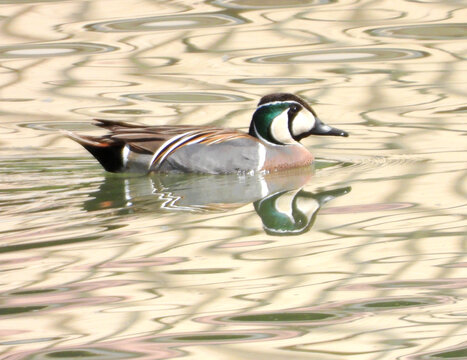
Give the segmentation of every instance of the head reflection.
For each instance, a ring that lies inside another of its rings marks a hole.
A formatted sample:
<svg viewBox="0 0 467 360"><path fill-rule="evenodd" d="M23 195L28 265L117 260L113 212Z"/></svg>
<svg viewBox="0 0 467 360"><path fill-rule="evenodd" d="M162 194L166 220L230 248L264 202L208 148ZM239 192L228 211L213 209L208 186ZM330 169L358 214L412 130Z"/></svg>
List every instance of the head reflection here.
<svg viewBox="0 0 467 360"><path fill-rule="evenodd" d="M314 193L301 189L293 191L286 191L275 193L255 202L254 206L257 213L261 218L263 223L264 229L269 235L298 235L309 231L316 219L317 214L322 206L334 198L350 193L351 187L344 187L327 191L314 192Z"/></svg>

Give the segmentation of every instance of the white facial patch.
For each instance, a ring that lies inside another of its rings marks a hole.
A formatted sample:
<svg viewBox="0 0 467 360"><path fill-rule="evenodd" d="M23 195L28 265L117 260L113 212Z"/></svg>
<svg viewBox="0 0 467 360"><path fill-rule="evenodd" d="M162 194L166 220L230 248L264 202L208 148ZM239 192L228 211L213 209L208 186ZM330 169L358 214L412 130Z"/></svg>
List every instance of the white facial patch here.
<svg viewBox="0 0 467 360"><path fill-rule="evenodd" d="M289 109L283 110L283 112L273 119L270 129L271 136L278 142L285 144L292 144L297 143L292 137L289 130L288 123L288 113Z"/></svg>
<svg viewBox="0 0 467 360"><path fill-rule="evenodd" d="M292 132L294 136L300 136L300 135L308 132L315 126L316 120L312 113L307 110L308 109L303 108L296 116L293 120L292 125Z"/></svg>

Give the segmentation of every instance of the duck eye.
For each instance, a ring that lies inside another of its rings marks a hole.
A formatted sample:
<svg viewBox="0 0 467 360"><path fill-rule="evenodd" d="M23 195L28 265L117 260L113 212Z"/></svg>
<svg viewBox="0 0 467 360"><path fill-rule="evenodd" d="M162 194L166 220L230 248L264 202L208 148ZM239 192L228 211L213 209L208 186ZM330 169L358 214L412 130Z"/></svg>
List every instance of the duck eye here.
<svg viewBox="0 0 467 360"><path fill-rule="evenodd" d="M294 113L295 114L299 112L301 108L298 104L292 104L289 111L290 113Z"/></svg>

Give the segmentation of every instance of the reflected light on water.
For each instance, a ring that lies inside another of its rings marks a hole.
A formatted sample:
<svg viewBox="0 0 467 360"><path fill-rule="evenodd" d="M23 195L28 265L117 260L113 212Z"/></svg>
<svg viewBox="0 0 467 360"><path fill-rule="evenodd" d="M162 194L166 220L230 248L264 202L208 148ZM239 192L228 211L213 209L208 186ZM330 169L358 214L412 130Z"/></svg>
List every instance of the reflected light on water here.
<svg viewBox="0 0 467 360"><path fill-rule="evenodd" d="M96 359L286 359L466 359L465 335L466 241L466 205L465 86L463 81L466 31L464 7L458 1L370 1L348 2L329 0L209 0L196 2L99 0L89 1L2 1L1 63L0 184L0 355L5 360ZM107 174L80 146L64 138L59 130L97 134L92 118L116 119L143 124L215 125L246 130L259 97L271 92L291 92L308 99L324 121L350 132L349 139L314 137L301 141L317 158L312 168L250 176L216 176L164 174L133 176Z"/></svg>

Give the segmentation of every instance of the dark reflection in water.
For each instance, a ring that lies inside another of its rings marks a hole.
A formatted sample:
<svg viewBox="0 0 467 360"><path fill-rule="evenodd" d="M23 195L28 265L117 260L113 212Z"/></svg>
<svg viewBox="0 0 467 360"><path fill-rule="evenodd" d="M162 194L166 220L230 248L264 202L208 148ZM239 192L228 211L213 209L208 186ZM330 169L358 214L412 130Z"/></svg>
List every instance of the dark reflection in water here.
<svg viewBox="0 0 467 360"><path fill-rule="evenodd" d="M178 174L152 174L148 176L133 176L107 175L97 192L90 194L94 199L85 202L84 208L88 211L116 208L121 212L170 212L222 212L232 210L253 202L256 212L262 221L266 232L272 235L298 235L310 230L321 207L336 197L344 195L350 191L350 187L310 192L302 189L313 177L313 168L302 168L283 172L251 175L216 175ZM334 166L334 163L321 163L320 167Z"/></svg>

